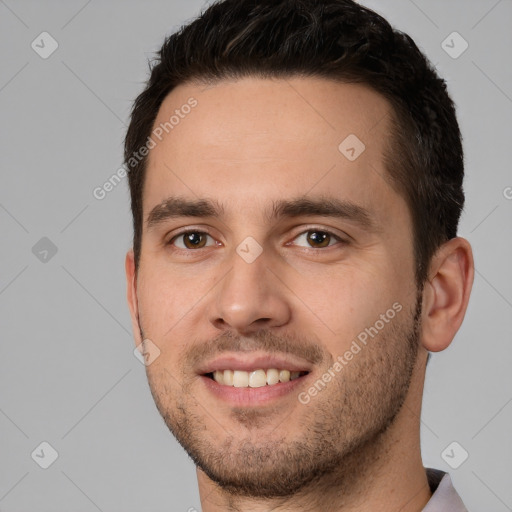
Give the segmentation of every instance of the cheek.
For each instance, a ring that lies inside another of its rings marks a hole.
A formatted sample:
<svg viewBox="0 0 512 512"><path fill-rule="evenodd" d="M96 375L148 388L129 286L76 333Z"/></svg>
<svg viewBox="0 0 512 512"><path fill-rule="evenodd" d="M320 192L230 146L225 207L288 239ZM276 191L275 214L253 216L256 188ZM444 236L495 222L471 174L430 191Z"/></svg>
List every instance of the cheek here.
<svg viewBox="0 0 512 512"><path fill-rule="evenodd" d="M397 280L391 263L382 255L372 257L351 259L328 269L324 266L313 265L299 274L295 272L288 277L295 281L289 286L300 300L296 303L302 312L299 316L310 320L303 323L305 328L313 322L317 324L323 334L318 333L321 338L337 340L336 345L347 343L367 326L373 324L399 297L400 284Z"/></svg>
<svg viewBox="0 0 512 512"><path fill-rule="evenodd" d="M153 336L159 339L167 338L177 331L193 317L201 306L201 298L205 297L209 288L208 281L203 278L195 277L154 264L148 265L148 269L141 270L139 282L140 286L137 293L138 298L141 323L148 336Z"/></svg>

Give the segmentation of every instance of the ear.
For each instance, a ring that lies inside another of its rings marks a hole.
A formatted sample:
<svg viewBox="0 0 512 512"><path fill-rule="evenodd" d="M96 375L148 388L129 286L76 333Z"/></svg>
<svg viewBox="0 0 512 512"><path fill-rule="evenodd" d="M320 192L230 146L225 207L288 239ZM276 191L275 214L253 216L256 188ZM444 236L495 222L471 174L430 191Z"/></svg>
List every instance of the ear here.
<svg viewBox="0 0 512 512"><path fill-rule="evenodd" d="M469 299L474 277L474 264L471 246L467 240L457 236L443 244L436 252L429 267L429 277L425 284L423 293L422 328L422 343L425 349L432 352L442 351L450 345L464 318Z"/></svg>
<svg viewBox="0 0 512 512"><path fill-rule="evenodd" d="M135 339L135 345L138 346L142 341L140 333L138 304L137 295L137 279L135 265L135 261L133 249L132 249L126 254L125 267L127 287L127 299L131 317L133 334Z"/></svg>

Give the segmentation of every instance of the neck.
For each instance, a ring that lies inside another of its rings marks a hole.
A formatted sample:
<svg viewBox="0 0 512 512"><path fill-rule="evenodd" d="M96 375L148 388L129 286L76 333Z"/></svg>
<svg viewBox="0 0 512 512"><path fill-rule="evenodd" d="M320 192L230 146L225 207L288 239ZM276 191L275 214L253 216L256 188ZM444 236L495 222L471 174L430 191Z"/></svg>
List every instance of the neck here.
<svg viewBox="0 0 512 512"><path fill-rule="evenodd" d="M421 402L423 384L422 377L413 381L405 402L392 425L384 432L346 456L343 466L291 496L272 499L258 499L250 497L236 496L227 493L197 468L199 490L203 512L218 512L223 511L286 512L300 510L307 512L367 512L377 510L381 512L421 512L431 496L425 470L421 458L419 437Z"/></svg>

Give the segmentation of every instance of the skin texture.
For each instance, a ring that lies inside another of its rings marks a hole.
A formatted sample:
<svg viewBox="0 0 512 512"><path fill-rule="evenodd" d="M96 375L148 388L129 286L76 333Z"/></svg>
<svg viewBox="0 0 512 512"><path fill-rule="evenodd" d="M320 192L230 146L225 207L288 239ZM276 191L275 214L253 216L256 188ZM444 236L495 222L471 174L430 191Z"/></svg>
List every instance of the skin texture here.
<svg viewBox="0 0 512 512"><path fill-rule="evenodd" d="M365 86L344 84L317 78L270 79L248 78L209 85L183 84L171 92L161 106L155 125L164 122L192 96L199 104L150 151L143 201L145 222L153 208L172 195L191 200L212 199L223 205L223 216L171 218L143 230L140 266L136 274L132 250L126 256L128 298L137 346L147 337L161 353L146 369L152 394L165 422L196 463L202 508L206 512L221 510L394 511L420 511L431 497L420 455L419 424L427 351L441 351L450 344L464 317L473 280L473 260L469 242L459 237L444 244L432 259L428 280L421 291L415 287L411 217L404 199L389 185L383 163L391 110L386 100ZM226 354L260 355L279 354L307 363L310 372L293 392L265 403L239 407L212 394L196 370L207 360ZM367 210L375 228L369 229L353 220L317 215L270 219L265 214L275 201L300 197L349 200ZM395 303L402 307L306 405L297 398L326 373L364 329L374 325ZM352 162L338 150L339 143L353 133L365 144L365 150ZM248 236L256 241L263 252L250 264L235 250ZM185 246L183 236L175 236L185 228L195 231L200 248ZM327 230L333 234L321 245L310 237Z"/></svg>

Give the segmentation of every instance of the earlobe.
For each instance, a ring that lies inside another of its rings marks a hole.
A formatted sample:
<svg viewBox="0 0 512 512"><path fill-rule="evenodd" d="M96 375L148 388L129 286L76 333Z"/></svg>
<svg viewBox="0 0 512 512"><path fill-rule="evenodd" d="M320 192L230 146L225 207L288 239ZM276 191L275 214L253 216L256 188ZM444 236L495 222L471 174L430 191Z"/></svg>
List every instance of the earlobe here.
<svg viewBox="0 0 512 512"><path fill-rule="evenodd" d="M442 351L449 346L463 321L468 304L474 276L474 264L471 246L467 240L460 237L456 237L443 244L432 258L430 267L429 278L425 284L423 295L422 330L422 343L426 350L433 352Z"/></svg>
<svg viewBox="0 0 512 512"><path fill-rule="evenodd" d="M125 260L125 266L127 289L127 300L130 312L132 327L136 345L139 345L141 341L138 315L139 317L137 294L137 280L136 275L134 253L132 248L131 250L127 252Z"/></svg>

